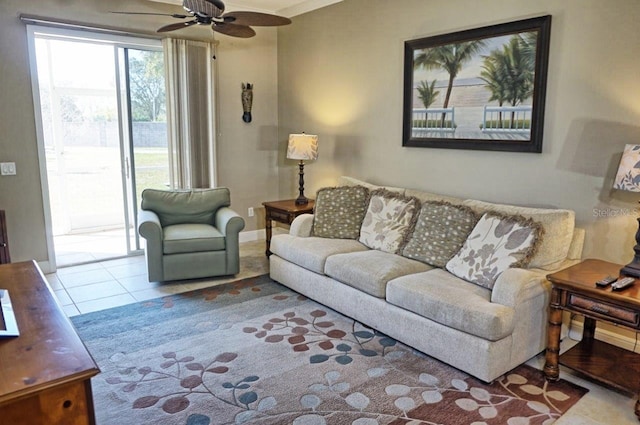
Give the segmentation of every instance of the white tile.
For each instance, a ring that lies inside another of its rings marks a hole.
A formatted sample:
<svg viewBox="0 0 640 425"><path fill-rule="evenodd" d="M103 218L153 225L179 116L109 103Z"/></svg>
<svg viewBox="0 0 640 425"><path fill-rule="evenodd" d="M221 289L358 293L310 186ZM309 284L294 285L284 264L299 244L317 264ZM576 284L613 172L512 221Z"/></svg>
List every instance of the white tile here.
<svg viewBox="0 0 640 425"><path fill-rule="evenodd" d="M124 265L129 264L136 264L141 263L146 265L144 255L134 255L136 256L131 256L100 262L100 263L104 268L109 269L112 267Z"/></svg>
<svg viewBox="0 0 640 425"><path fill-rule="evenodd" d="M103 282L80 286L67 288L67 291L73 302L77 304L92 300L95 300L122 294L126 294L127 292L124 287L114 280Z"/></svg>
<svg viewBox="0 0 640 425"><path fill-rule="evenodd" d="M53 274L49 274L45 275L45 277L53 290L57 290L62 289L64 288L61 282L58 277L54 272Z"/></svg>
<svg viewBox="0 0 640 425"><path fill-rule="evenodd" d="M63 310L65 314L69 317L80 315L80 312L77 307L73 304L71 305L67 305L62 307Z"/></svg>
<svg viewBox="0 0 640 425"><path fill-rule="evenodd" d="M112 266L107 268L108 272L116 279L125 278L136 276L143 276L146 280L147 274L147 269L145 264L138 262L139 263L121 264L123 265Z"/></svg>
<svg viewBox="0 0 640 425"><path fill-rule="evenodd" d="M134 303L137 302L130 294L126 293L99 299L76 303L76 305L81 314L84 314L92 312Z"/></svg>
<svg viewBox="0 0 640 425"><path fill-rule="evenodd" d="M54 293L60 304L62 306L72 305L73 303L72 299L70 297L67 292L63 289L58 289L60 290L54 290Z"/></svg>
<svg viewBox="0 0 640 425"><path fill-rule="evenodd" d="M146 274L143 275L135 276L131 277L119 278L118 281L127 291L132 292L156 288L165 285L160 282L149 282Z"/></svg>
<svg viewBox="0 0 640 425"><path fill-rule="evenodd" d="M98 263L90 263L76 266L62 267L58 267L56 273L59 277L62 276L95 270L99 269L103 269L102 265Z"/></svg>
<svg viewBox="0 0 640 425"><path fill-rule="evenodd" d="M74 287L83 286L100 282L104 282L114 280L113 276L108 271L101 267L100 269L90 270L84 272L62 275L58 275L58 277L66 289Z"/></svg>

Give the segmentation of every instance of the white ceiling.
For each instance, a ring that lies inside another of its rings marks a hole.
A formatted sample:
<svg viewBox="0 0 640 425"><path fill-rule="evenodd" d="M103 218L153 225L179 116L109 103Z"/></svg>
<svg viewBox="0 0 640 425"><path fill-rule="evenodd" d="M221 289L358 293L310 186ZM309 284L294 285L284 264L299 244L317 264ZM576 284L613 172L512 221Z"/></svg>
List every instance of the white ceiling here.
<svg viewBox="0 0 640 425"><path fill-rule="evenodd" d="M288 17L292 17L326 6L343 1L344 0L233 0L224 2L227 11L240 10L247 10L275 14ZM179 5L182 5L182 0L149 0L153 1Z"/></svg>

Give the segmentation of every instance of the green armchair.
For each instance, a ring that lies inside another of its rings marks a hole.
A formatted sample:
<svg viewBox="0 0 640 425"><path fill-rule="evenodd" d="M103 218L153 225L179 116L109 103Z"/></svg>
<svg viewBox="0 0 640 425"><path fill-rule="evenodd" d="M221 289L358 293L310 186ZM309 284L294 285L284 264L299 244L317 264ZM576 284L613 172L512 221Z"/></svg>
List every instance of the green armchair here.
<svg viewBox="0 0 640 425"><path fill-rule="evenodd" d="M230 208L230 194L228 188L215 188L213 189L196 189L188 191L169 191L146 189L142 192L141 208L138 215L138 232L146 241L145 255L147 264L149 281L166 281L214 276L233 275L239 273L239 233L245 226L244 219Z"/></svg>

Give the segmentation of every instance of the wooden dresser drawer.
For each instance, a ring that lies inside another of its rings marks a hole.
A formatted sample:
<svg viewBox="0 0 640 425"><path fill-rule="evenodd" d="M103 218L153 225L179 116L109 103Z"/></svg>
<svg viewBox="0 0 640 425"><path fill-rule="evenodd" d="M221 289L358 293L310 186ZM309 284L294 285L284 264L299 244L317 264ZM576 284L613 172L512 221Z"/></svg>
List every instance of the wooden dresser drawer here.
<svg viewBox="0 0 640 425"><path fill-rule="evenodd" d="M574 309L593 315L598 315L616 322L622 323L634 327L638 327L640 324L640 315L635 311L596 300L578 294L568 293L567 306Z"/></svg>

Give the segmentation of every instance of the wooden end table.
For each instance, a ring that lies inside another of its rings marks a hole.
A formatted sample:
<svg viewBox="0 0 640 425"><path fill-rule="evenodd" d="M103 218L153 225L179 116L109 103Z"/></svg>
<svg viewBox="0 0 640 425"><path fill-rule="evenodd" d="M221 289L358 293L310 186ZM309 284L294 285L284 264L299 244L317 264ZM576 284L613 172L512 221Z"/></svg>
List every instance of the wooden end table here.
<svg viewBox="0 0 640 425"><path fill-rule="evenodd" d="M42 272L34 261L0 265L0 287L9 291L20 336L0 339L0 424L38 425L42 424L95 425L95 418L90 378L99 373L99 369L69 320L60 307Z"/></svg>
<svg viewBox="0 0 640 425"><path fill-rule="evenodd" d="M313 212L315 201L310 199L308 203L297 205L294 198L290 200L286 200L266 202L262 204L265 208L266 247L266 256L272 255L269 248L272 235L272 220L285 224L291 224L296 217L303 214L309 214Z"/></svg>
<svg viewBox="0 0 640 425"><path fill-rule="evenodd" d="M548 381L556 381L559 377L559 363L599 382L635 396L640 393L640 354L614 346L594 338L597 320L630 329L636 332L640 332L640 279L632 286L620 291L613 291L610 286L603 288L595 286L596 281L608 275L619 276L622 265L594 259L590 259L546 277L553 285L549 311L548 342L545 357L544 373ZM582 341L559 356L560 336L563 310L584 316L584 327ZM640 401L636 401L635 413L640 420Z"/></svg>

